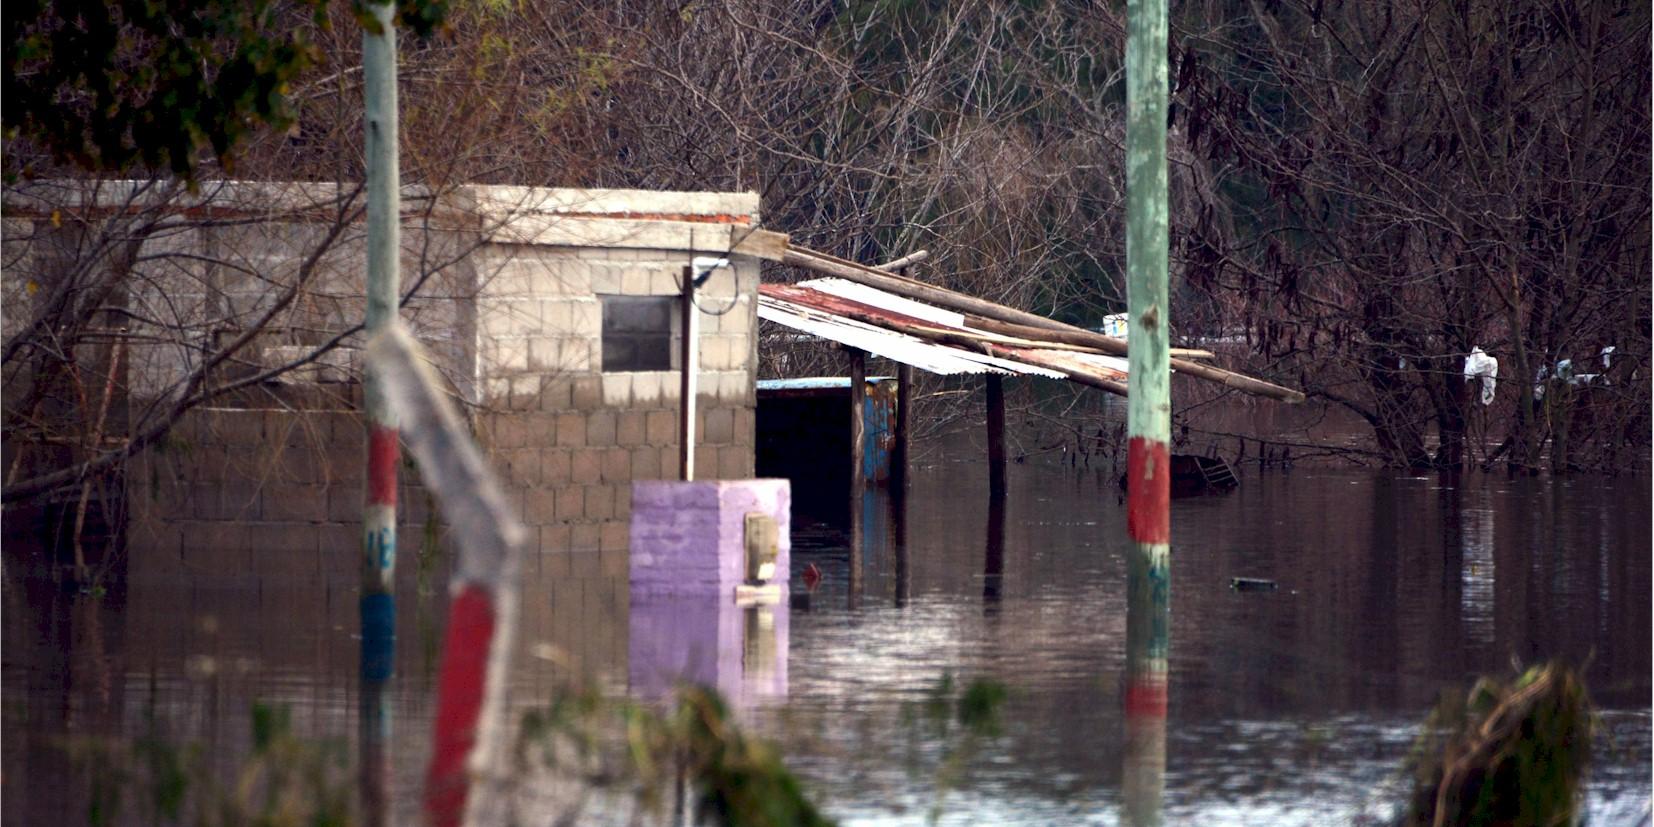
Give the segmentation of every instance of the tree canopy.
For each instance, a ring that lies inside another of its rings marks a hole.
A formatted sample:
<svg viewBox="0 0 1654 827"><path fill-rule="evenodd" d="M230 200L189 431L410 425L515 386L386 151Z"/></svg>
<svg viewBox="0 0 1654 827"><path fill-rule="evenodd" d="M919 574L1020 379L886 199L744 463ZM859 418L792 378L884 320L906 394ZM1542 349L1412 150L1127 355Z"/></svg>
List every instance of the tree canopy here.
<svg viewBox="0 0 1654 827"><path fill-rule="evenodd" d="M119 172L140 165L192 179L204 159L230 167L235 149L253 130L291 126L294 114L287 97L290 83L324 58L311 33L329 27L328 0L205 0L199 3L144 0L23 0L8 7L5 17L4 124L8 145L21 138L60 161L94 171ZM396 0L399 21L421 35L431 32L447 16L445 0ZM351 0L356 19L374 25L363 0Z"/></svg>

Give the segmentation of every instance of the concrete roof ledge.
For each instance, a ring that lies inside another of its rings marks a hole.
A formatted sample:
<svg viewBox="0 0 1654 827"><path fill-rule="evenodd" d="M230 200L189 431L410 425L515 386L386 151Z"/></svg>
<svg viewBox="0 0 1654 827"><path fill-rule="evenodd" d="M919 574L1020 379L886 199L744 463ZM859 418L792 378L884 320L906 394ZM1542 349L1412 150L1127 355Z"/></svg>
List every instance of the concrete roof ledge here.
<svg viewBox="0 0 1654 827"><path fill-rule="evenodd" d="M668 220L722 219L718 222L755 225L759 222L760 197L754 192L734 193L666 191L623 189L591 189L474 185L463 188L481 214L487 215L508 214L539 214Z"/></svg>

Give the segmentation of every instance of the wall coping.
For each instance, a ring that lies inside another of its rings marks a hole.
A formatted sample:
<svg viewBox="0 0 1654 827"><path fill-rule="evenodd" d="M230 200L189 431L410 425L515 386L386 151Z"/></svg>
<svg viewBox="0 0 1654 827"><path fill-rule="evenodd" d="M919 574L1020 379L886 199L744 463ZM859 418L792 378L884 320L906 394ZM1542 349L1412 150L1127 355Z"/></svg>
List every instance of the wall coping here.
<svg viewBox="0 0 1654 827"><path fill-rule="evenodd" d="M403 186L403 219L424 222L430 229L481 232L489 242L524 245L678 250L745 254L778 261L786 242L785 235L760 230L760 196L754 192L733 193L538 187L503 185L463 185L436 192L423 185ZM355 210L354 222L365 220L363 192L356 183L319 182L205 181L192 193L176 182L127 179L92 180L41 179L6 187L0 194L0 213L7 219L89 220L157 211L194 220L233 222L253 220L333 220L341 210Z"/></svg>

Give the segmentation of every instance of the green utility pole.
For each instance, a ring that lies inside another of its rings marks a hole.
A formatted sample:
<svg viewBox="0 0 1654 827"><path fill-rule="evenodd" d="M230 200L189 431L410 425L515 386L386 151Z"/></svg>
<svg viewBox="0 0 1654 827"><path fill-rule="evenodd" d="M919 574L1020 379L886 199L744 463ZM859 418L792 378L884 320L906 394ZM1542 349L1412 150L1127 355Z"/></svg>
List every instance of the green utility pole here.
<svg viewBox="0 0 1654 827"><path fill-rule="evenodd" d="M396 321L399 301L399 180L394 3L367 3L372 18L364 32L363 47L368 204L367 213L367 271L365 336L371 338ZM396 548L396 499L398 483L399 429L396 414L387 396L380 369L370 362L364 374L364 392L368 431L367 486L363 520L363 558L360 607L364 679L379 685L390 678L395 625L394 576Z"/></svg>
<svg viewBox="0 0 1654 827"><path fill-rule="evenodd" d="M1129 822L1159 824L1164 772L1164 741L1168 696L1167 659L1169 644L1169 441L1170 431L1168 310L1168 204L1166 134L1168 90L1167 49L1168 18L1166 0L1128 0L1126 59L1127 101L1126 169L1127 189L1128 363L1128 604L1125 711L1128 729L1138 736L1128 740L1125 794Z"/></svg>

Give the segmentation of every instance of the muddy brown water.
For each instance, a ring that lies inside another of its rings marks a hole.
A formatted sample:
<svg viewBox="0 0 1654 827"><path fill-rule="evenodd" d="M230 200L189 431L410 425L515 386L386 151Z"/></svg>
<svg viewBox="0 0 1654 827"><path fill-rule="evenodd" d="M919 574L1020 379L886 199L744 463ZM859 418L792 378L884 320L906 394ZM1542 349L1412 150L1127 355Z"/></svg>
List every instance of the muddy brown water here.
<svg viewBox="0 0 1654 827"><path fill-rule="evenodd" d="M1313 824L1375 822L1406 795L1399 767L1424 715L1442 691L1462 691L1478 675L1555 657L1583 664L1604 725L1587 800L1592 824L1634 824L1647 816L1650 794L1650 490L1647 478L1510 479L1477 473L1457 481L1325 468L1247 473L1230 495L1174 500L1169 717L1146 761L1128 758L1120 697L1125 625L1124 513L1111 472L1034 464L1012 466L1002 542L991 539L984 468L963 460L919 468L902 512L881 492L869 495L863 527L864 589L848 593L848 533L842 526L796 526L793 591L779 664L765 664L766 690L742 698L742 717L781 745L827 812L851 824L1117 824L1149 811L1173 824ZM353 557L281 578L238 575L233 558L196 560L182 572L147 573L140 558L101 596L74 595L33 575L38 548L5 548L2 806L5 824L84 824L89 777L65 746L85 736L132 739L151 732L199 745L218 767L232 767L250 748L249 711L255 700L289 707L297 734L356 744L361 690ZM564 670L586 671L611 691L626 691L648 667L629 660L632 605L624 574L601 570L595 555L531 561L524 588L523 653L511 682L519 705L545 699ZM399 634L386 709L393 823L412 822L429 738L445 566L399 567ZM1009 690L994 730L967 737L924 712L942 677L995 679ZM1128 776L1162 792L1149 809L1128 808L1121 791ZM1274 579L1276 591L1234 592L1231 577ZM797 574L813 562L826 576L809 596Z"/></svg>

